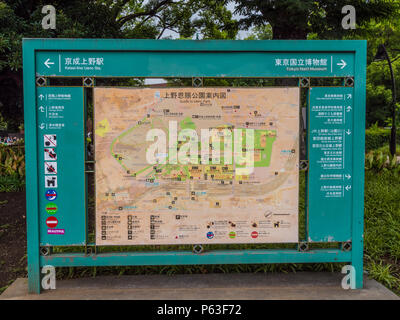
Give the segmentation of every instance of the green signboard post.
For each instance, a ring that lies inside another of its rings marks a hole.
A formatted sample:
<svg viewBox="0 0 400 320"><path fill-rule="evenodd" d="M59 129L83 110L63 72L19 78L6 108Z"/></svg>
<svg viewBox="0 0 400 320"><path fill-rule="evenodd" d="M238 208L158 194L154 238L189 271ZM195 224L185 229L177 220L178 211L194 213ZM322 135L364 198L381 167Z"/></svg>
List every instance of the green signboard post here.
<svg viewBox="0 0 400 320"><path fill-rule="evenodd" d="M365 119L366 41L226 41L130 40L24 39L23 46L26 155L29 292L40 293L40 269L44 266L126 266L149 265L309 263L327 262L348 263L354 266L357 288L361 288L363 283L364 140ZM285 79L297 79L298 86L306 98L304 103L305 111L306 154L299 165L306 175L305 217L298 222L306 232L299 239L296 247L284 246L268 249L250 249L174 251L98 251L98 246L89 237L87 177L94 172L88 166L96 161L88 161L86 137L87 101L100 79L127 78L153 78L186 78L203 80L207 78L272 78L285 83ZM80 85L68 84L70 80L79 81ZM58 248L75 247L67 252Z"/></svg>

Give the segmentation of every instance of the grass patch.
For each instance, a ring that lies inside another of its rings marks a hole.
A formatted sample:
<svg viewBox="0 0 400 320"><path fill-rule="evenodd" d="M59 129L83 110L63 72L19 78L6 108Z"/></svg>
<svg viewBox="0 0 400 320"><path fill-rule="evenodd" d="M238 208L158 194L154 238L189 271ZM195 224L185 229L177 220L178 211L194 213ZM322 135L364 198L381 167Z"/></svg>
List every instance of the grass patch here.
<svg viewBox="0 0 400 320"><path fill-rule="evenodd" d="M389 154L390 152L389 144L387 143L381 147L377 149L376 150L376 151L381 152L384 154ZM396 147L396 155L399 156L400 156L400 146L397 142Z"/></svg>
<svg viewBox="0 0 400 320"><path fill-rule="evenodd" d="M365 268L369 273L371 277L382 283L395 291L396 293L400 294L400 178L389 171L376 172L371 170L366 172L365 201Z"/></svg>
<svg viewBox="0 0 400 320"><path fill-rule="evenodd" d="M4 175L0 176L0 192L16 192L23 191L25 188L25 179L16 174L12 175Z"/></svg>

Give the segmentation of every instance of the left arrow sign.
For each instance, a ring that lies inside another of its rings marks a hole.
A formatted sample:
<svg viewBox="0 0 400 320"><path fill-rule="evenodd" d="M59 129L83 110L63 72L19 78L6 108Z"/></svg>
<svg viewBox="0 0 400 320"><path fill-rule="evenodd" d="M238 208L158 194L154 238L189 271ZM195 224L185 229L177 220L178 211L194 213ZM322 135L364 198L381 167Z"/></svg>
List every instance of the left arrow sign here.
<svg viewBox="0 0 400 320"><path fill-rule="evenodd" d="M50 68L50 65L53 65L55 63L49 60L51 59L49 57L44 63L47 68Z"/></svg>

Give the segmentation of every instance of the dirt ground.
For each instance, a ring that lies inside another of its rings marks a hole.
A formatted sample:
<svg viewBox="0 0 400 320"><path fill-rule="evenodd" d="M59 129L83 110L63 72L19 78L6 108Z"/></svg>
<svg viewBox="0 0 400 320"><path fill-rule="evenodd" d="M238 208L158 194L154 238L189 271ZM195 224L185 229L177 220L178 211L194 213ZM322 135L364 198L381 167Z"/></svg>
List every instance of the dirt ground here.
<svg viewBox="0 0 400 320"><path fill-rule="evenodd" d="M26 277L26 210L25 191L21 192L5 193L0 193L0 293L14 280L18 277Z"/></svg>

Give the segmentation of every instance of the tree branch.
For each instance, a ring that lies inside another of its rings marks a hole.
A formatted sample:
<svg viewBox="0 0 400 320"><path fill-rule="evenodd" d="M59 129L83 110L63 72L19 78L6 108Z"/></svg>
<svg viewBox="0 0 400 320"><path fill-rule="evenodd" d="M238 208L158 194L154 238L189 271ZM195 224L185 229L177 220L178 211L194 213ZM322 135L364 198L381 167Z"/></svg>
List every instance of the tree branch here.
<svg viewBox="0 0 400 320"><path fill-rule="evenodd" d="M152 8L146 11L142 12L133 13L126 16L120 18L117 22L120 26L121 27L127 22L136 18L146 16L154 16L163 6L174 3L173 2L173 0L163 0L156 4L153 8Z"/></svg>

